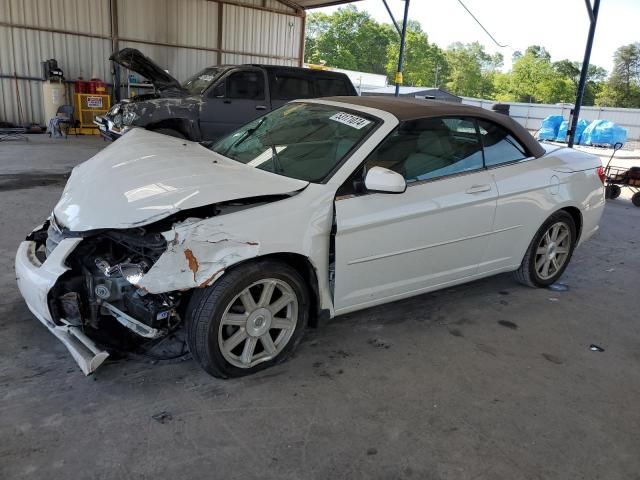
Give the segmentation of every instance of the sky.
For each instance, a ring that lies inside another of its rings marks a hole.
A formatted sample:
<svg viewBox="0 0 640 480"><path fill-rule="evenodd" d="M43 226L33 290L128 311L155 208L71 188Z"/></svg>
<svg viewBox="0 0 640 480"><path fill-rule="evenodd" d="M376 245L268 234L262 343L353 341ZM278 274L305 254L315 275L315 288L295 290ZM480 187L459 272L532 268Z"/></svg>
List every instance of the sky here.
<svg viewBox="0 0 640 480"><path fill-rule="evenodd" d="M501 52L505 59L504 70L510 69L512 53L517 50L523 51L530 45L542 45L549 51L553 62L567 58L573 61L583 61L589 21L584 0L462 0L468 8L501 45L507 44L506 48L498 47L456 0L411 0L409 14L410 19L419 21L428 35L430 41L443 48L456 41L467 43L479 41L489 53ZM614 52L619 46L640 41L640 0L601 0L598 20L590 62L611 71ZM382 0L363 0L354 3L358 9L368 11L377 21L391 23ZM397 20L401 22L405 2L401 0L387 0ZM339 7L329 7L313 10L330 13Z"/></svg>

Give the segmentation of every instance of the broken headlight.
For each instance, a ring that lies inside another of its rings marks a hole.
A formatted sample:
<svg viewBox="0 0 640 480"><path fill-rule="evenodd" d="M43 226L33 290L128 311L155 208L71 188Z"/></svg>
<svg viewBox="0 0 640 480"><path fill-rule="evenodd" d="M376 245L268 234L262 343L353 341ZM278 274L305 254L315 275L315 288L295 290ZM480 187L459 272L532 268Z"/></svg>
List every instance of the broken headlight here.
<svg viewBox="0 0 640 480"><path fill-rule="evenodd" d="M134 121L138 118L138 116L135 112L131 111L126 111L126 112L122 114L122 123L124 126L128 126L132 125Z"/></svg>
<svg viewBox="0 0 640 480"><path fill-rule="evenodd" d="M123 262L112 266L105 260L101 258L97 258L95 261L96 267L107 277L121 276L123 278L129 283L135 286L142 278L150 266L143 261L136 263Z"/></svg>

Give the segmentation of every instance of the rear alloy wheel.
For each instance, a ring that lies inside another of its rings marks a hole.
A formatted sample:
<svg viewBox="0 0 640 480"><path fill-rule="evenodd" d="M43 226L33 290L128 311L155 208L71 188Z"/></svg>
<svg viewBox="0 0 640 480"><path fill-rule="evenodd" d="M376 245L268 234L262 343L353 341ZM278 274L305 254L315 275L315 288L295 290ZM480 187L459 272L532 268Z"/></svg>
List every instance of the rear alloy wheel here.
<svg viewBox="0 0 640 480"><path fill-rule="evenodd" d="M572 217L567 212L561 211L551 216L538 231L530 245L519 269L514 273L515 277L519 282L532 287L542 287L547 286L557 281L566 268L572 255L576 239L576 228Z"/></svg>
<svg viewBox="0 0 640 480"><path fill-rule="evenodd" d="M198 363L209 373L217 377L226 378L246 375L283 361L291 354L301 339L307 323L309 306L307 288L304 281L297 271L285 264L272 261L261 261L240 266L230 271L211 287L194 292L187 316L187 339L191 352Z"/></svg>

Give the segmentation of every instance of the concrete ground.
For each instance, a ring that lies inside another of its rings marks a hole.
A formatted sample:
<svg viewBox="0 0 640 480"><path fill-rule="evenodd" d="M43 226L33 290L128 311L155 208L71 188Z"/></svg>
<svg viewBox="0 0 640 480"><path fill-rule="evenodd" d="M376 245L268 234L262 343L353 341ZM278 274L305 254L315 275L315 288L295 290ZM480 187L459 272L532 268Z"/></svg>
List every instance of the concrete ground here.
<svg viewBox="0 0 640 480"><path fill-rule="evenodd" d="M107 363L92 377L83 376L63 346L28 312L15 287L13 256L20 239L48 214L63 189L64 172L105 145L94 138L55 140L33 136L30 142L0 142L0 332L0 478L93 479L162 479L166 478L265 479L640 479L640 296L640 212L625 197L608 203L599 234L578 250L563 279L569 291L524 288L503 275L338 318L309 333L293 360L248 378L223 382L208 376L191 360L172 365L157 365L131 360ZM604 352L589 351L591 343L604 347Z"/></svg>

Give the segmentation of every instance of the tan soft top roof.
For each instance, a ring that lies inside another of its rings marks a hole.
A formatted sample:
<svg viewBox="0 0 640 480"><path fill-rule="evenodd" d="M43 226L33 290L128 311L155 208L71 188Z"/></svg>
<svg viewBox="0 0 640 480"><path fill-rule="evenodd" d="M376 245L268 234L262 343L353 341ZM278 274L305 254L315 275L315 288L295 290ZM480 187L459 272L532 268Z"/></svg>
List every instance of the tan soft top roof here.
<svg viewBox="0 0 640 480"><path fill-rule="evenodd" d="M387 96L362 96L356 97L338 96L321 99L373 108L385 111L395 116L400 121L405 121L423 118L449 116L463 116L487 119L508 129L528 150L530 154L536 157L542 157L545 153L544 148L524 127L507 115L496 113L483 108L473 106L454 103L423 99L402 98Z"/></svg>

